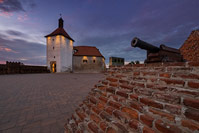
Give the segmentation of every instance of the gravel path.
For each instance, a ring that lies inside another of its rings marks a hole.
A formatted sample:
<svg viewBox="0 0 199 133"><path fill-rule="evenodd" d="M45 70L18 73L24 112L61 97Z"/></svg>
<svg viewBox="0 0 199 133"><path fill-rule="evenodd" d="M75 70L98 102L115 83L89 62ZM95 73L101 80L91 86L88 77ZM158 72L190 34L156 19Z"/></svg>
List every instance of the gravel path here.
<svg viewBox="0 0 199 133"><path fill-rule="evenodd" d="M104 78L103 74L61 74L42 74L4 75L0 75L0 133L21 133L30 132L35 133L39 132L44 133L61 133L64 131L63 127L68 117L70 117L72 113L78 105L87 95L90 90L99 80Z"/></svg>

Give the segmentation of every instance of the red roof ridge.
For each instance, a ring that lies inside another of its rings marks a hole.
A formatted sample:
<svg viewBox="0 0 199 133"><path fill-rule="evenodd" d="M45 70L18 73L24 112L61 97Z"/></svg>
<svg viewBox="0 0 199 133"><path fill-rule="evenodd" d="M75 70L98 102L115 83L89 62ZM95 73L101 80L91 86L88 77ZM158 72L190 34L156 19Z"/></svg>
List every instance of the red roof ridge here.
<svg viewBox="0 0 199 133"><path fill-rule="evenodd" d="M103 57L104 59L104 57L100 52L98 48L94 46L74 46L74 49L77 50L73 55L76 56L92 56Z"/></svg>

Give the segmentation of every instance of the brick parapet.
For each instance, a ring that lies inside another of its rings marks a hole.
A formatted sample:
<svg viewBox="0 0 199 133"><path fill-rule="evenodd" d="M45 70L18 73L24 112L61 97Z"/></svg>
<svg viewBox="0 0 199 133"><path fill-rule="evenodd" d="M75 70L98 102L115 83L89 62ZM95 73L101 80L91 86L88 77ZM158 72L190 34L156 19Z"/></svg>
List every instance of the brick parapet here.
<svg viewBox="0 0 199 133"><path fill-rule="evenodd" d="M199 131L199 62L187 62L185 63L167 63L145 64L141 64L130 66L131 65L120 67L111 67L107 70L105 79L96 84L87 97L68 121L65 125L66 132L81 132L85 131L96 132L148 132L169 132L173 133L178 132L186 132Z"/></svg>

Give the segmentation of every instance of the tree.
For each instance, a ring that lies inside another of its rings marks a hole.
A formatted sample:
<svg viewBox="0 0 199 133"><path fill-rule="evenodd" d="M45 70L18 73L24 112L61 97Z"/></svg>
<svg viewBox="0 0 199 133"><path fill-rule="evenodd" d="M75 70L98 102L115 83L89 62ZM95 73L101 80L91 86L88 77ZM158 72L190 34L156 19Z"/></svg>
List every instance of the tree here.
<svg viewBox="0 0 199 133"><path fill-rule="evenodd" d="M139 64L141 63L137 60L136 62L135 60L135 64Z"/></svg>

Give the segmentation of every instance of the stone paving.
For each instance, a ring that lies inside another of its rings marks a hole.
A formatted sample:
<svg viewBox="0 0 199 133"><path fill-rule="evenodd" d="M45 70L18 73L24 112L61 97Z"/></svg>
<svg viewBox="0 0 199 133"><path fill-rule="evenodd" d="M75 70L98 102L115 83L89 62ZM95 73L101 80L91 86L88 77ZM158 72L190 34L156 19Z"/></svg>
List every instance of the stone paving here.
<svg viewBox="0 0 199 133"><path fill-rule="evenodd" d="M0 75L0 133L28 133L30 132L35 133L39 132L44 133L63 133L64 131L63 127L68 117L70 117L72 113L78 105L87 95L90 90L99 80L104 78L104 74L67 74L61 73L59 74L27 74L19 75Z"/></svg>

